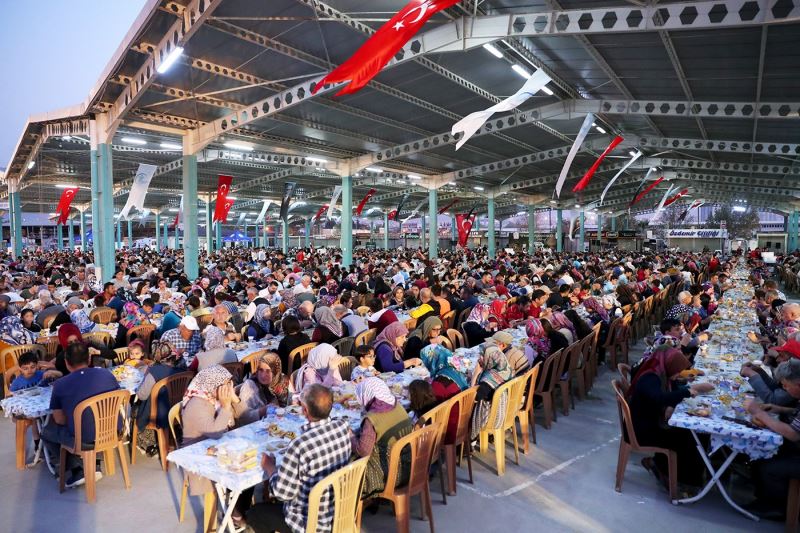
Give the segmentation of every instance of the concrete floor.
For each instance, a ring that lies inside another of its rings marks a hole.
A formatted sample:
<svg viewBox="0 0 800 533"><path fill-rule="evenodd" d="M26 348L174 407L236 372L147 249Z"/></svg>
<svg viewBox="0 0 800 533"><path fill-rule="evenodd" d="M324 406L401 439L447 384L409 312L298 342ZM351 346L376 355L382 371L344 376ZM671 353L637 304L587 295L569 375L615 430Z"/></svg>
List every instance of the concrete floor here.
<svg viewBox="0 0 800 533"><path fill-rule="evenodd" d="M640 465L640 456L634 455L628 466L622 493L614 492L614 476L617 459L619 431L616 406L609 384L614 375L604 369L587 401L580 402L568 417L560 416L550 431L538 426L538 446L516 466L509 448L506 475L500 478L494 474L493 451L474 462L475 485L467 483L465 469L459 469L458 494L443 505L438 490L438 479L432 483L434 520L438 532L493 531L640 531L645 527L649 533L697 530L710 531L782 531L782 524L774 522L754 523L736 512L714 491L698 503L677 507L669 503L667 494ZM184 524L178 524L177 515L181 476L173 467L167 476L162 472L156 459L146 459L140 455L131 470L132 490L125 491L120 471L99 481L97 504L86 504L84 488L76 488L59 495L56 481L41 464L31 470L17 471L14 466L14 429L10 418L0 422L0 479L4 479L0 501L1 531L63 533L113 530L118 533L167 532L198 532L203 510L199 498L192 499ZM394 531L394 520L389 505L382 505L376 516L366 514L363 521L365 532ZM411 531L426 532L429 525L419 519L418 500L412 505Z"/></svg>

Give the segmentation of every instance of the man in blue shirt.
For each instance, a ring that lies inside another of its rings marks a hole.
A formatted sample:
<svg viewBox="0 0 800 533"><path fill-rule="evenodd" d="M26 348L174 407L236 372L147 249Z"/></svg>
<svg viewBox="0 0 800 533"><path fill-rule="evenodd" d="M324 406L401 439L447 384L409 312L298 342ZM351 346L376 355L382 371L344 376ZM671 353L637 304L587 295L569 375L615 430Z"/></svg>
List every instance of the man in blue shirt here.
<svg viewBox="0 0 800 533"><path fill-rule="evenodd" d="M81 343L75 343L68 346L65 356L65 362L70 374L56 381L53 386L50 408L52 412L51 421L43 428L41 437L52 461L58 461L61 444L73 447L75 424L73 419L75 407L82 401L91 397L118 389L119 385L114 377L108 370L88 367L90 356L87 345ZM68 453L66 459L65 472L69 472L65 486L71 488L85 483L83 468L77 457ZM83 443L93 444L95 435L94 419L90 410L85 410L81 422ZM96 479L103 476L97 471ZM89 465L93 472L96 465ZM58 472L58 464L54 469Z"/></svg>

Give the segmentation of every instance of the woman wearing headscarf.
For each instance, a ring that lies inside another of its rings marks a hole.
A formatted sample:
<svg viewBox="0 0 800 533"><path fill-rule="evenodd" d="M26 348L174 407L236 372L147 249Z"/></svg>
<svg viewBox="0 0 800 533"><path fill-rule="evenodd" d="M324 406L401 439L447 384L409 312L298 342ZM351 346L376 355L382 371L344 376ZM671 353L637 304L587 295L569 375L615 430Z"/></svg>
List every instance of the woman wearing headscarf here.
<svg viewBox="0 0 800 533"><path fill-rule="evenodd" d="M422 349L431 344L441 344L444 338L441 334L442 330L442 321L437 317L428 317L409 335L405 346L403 355L404 359L418 358Z"/></svg>
<svg viewBox="0 0 800 533"><path fill-rule="evenodd" d="M259 340L269 335L274 335L278 332L272 320L272 310L269 304L261 304L256 307L255 312L246 332L248 340Z"/></svg>
<svg viewBox="0 0 800 533"><path fill-rule="evenodd" d="M507 305L505 300L496 299L490 304L489 309L488 321L495 324L495 331L509 328L506 316L507 312Z"/></svg>
<svg viewBox="0 0 800 533"><path fill-rule="evenodd" d="M204 350L197 353L190 366L190 370L203 369L214 365L232 362L237 362L238 358L235 352L225 346L226 339L224 331L217 327L213 326L209 326L204 331L202 335L204 338Z"/></svg>
<svg viewBox="0 0 800 533"><path fill-rule="evenodd" d="M408 414L393 395L384 381L376 377L368 377L356 385L356 397L366 413L363 420L359 434L352 437L352 451L359 457L370 457L367 466L362 491L362 499L368 498L383 491L387 480L390 454L393 444L399 439L410 433L413 428ZM410 449L406 448L401 454L401 467L396 486L401 486L408 481L410 470Z"/></svg>
<svg viewBox="0 0 800 533"><path fill-rule="evenodd" d="M330 388L343 382L338 367L341 357L333 346L326 343L322 343L312 348L308 354L306 363L301 366L295 377L294 385L294 392L300 392L308 385L318 383Z"/></svg>
<svg viewBox="0 0 800 533"><path fill-rule="evenodd" d="M604 346L607 340L610 329L612 317L601 301L593 297L584 300L583 305L589 320L593 326L599 323L601 324L598 336L597 346L598 360L599 364L605 362L605 350Z"/></svg>
<svg viewBox="0 0 800 533"><path fill-rule="evenodd" d="M673 410L682 400L713 389L713 385L706 383L697 383L689 387L677 386L673 383L682 372L691 366L689 361L678 348L664 343L643 363L631 382L627 395L630 406L633 425L637 440L641 445L671 449L678 453L678 479L683 483L695 486L699 485L704 469L696 450L696 443L688 430L668 426L667 422ZM653 458L647 458L642 461L643 466L652 472L661 480L668 480L667 459L663 455Z"/></svg>
<svg viewBox="0 0 800 533"><path fill-rule="evenodd" d="M8 316L0 320L0 341L6 346L13 346L29 344L33 344L35 341L33 333L25 328L19 318L15 316Z"/></svg>
<svg viewBox="0 0 800 533"><path fill-rule="evenodd" d="M471 434L473 439L477 438L480 431L487 423L490 412L492 398L496 389L501 385L513 377L512 370L504 353L495 344L488 344L482 352L473 373L471 385L478 386L475 402L475 409L472 419L472 429ZM501 398L500 402L507 401L507 398ZM505 406L501 403L501 413Z"/></svg>
<svg viewBox="0 0 800 533"><path fill-rule="evenodd" d="M401 373L406 368L420 365L422 361L418 358L414 358L403 360L403 352L409 332L405 325L399 322L393 322L386 326L376 338L374 343L376 356L376 369L381 372L392 372Z"/></svg>
<svg viewBox="0 0 800 533"><path fill-rule="evenodd" d="M241 401L234 408L237 425L242 426L264 418L268 404L272 404L280 406L286 406L289 400L289 378L283 373L280 358L276 353L268 352L259 357L256 372L239 387L237 394Z"/></svg>
<svg viewBox="0 0 800 533"><path fill-rule="evenodd" d="M565 314L559 311L553 311L547 319L554 328L566 337L568 344L571 344L577 340L575 328L571 321L565 316Z"/></svg>
<svg viewBox="0 0 800 533"><path fill-rule="evenodd" d="M181 403L181 416L184 446L190 445L205 439L218 439L234 425L234 406L240 401L233 388L231 372L219 365L215 365L199 371L189 384ZM214 489L207 479L189 473L189 484L190 494L194 496L201 495Z"/></svg>
<svg viewBox="0 0 800 533"><path fill-rule="evenodd" d="M490 310L488 305L477 303L472 309L467 318L462 325L467 336L467 343L470 346L476 346L483 342L494 334L494 327L496 323L490 322L489 317Z"/></svg>
<svg viewBox="0 0 800 533"><path fill-rule="evenodd" d="M535 318L527 320L525 325L525 329L528 340L524 348L525 355L529 362L530 368L538 363L544 361L552 353L549 339L540 320Z"/></svg>
<svg viewBox="0 0 800 533"><path fill-rule="evenodd" d="M343 334L342 327L342 323L337 317L335 313L331 307L319 307L315 310L314 315L317 325L312 334L311 341L313 342L326 343L330 344L342 338Z"/></svg>

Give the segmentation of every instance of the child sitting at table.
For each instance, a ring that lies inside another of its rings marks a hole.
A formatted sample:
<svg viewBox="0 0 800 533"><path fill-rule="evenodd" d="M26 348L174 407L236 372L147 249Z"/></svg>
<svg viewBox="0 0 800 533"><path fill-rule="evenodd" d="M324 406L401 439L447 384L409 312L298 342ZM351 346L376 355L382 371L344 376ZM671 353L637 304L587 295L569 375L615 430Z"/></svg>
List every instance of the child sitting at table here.
<svg viewBox="0 0 800 533"><path fill-rule="evenodd" d="M380 373L374 368L375 356L375 352L373 348L366 345L355 347L354 353L360 364L356 367L352 369L351 376L351 381L358 382L369 377L377 376Z"/></svg>
<svg viewBox="0 0 800 533"><path fill-rule="evenodd" d="M61 378L61 373L57 371L51 370L46 371L38 369L39 363L37 355L33 352L26 352L19 356L18 361L18 365L20 373L11 383L9 387L10 392L14 392L34 387L44 380Z"/></svg>
<svg viewBox="0 0 800 533"><path fill-rule="evenodd" d="M431 384L427 380L417 379L410 383L408 389L410 402L409 411L412 421L415 425L419 423L421 418L429 411L438 404L437 398L434 394Z"/></svg>
<svg viewBox="0 0 800 533"><path fill-rule="evenodd" d="M129 343L128 348L128 358L124 364L131 366L138 367L147 366L153 362L144 358L144 344L137 339Z"/></svg>

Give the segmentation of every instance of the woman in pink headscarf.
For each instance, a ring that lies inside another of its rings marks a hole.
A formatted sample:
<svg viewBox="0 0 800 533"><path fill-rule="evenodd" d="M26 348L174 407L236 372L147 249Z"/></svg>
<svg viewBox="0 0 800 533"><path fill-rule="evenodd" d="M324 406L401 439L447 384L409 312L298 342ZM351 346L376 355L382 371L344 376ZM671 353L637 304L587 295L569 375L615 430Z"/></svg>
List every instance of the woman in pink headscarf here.
<svg viewBox="0 0 800 533"><path fill-rule="evenodd" d="M421 365L422 361L417 357L403 361L403 352L409 332L405 325L399 322L394 322L387 325L375 340L376 364L376 368L382 372L394 372L398 373L403 372L405 368Z"/></svg>

